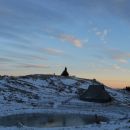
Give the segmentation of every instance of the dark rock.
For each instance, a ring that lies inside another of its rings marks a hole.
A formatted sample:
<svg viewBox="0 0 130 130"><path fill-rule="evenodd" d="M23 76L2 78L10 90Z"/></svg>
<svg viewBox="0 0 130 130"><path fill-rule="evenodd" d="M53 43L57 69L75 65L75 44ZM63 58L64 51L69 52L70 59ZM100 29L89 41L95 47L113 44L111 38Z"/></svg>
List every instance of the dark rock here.
<svg viewBox="0 0 130 130"><path fill-rule="evenodd" d="M103 103L109 102L113 99L111 97L105 89L103 85L90 85L88 89L82 94L79 95L80 99L84 101L92 102Z"/></svg>
<svg viewBox="0 0 130 130"><path fill-rule="evenodd" d="M130 91L130 87L129 86L125 88L127 89L125 90Z"/></svg>
<svg viewBox="0 0 130 130"><path fill-rule="evenodd" d="M61 76L69 76L69 72L68 74L67 69L65 66L65 70L62 72Z"/></svg>

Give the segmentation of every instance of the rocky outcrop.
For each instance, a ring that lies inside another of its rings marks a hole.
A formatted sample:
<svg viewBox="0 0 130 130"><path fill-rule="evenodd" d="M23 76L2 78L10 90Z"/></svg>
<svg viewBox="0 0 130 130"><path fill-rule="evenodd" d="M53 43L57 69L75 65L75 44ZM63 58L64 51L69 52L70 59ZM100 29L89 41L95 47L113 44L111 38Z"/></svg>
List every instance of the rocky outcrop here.
<svg viewBox="0 0 130 130"><path fill-rule="evenodd" d="M88 89L82 94L80 94L79 98L80 96L80 100L91 102L104 103L109 102L113 99L111 97L106 90L105 91L104 85L90 85Z"/></svg>
<svg viewBox="0 0 130 130"><path fill-rule="evenodd" d="M126 89L128 91L130 91L130 86L127 86Z"/></svg>
<svg viewBox="0 0 130 130"><path fill-rule="evenodd" d="M64 70L61 75L62 76L67 76L65 77L69 76L69 72L68 74L66 66Z"/></svg>

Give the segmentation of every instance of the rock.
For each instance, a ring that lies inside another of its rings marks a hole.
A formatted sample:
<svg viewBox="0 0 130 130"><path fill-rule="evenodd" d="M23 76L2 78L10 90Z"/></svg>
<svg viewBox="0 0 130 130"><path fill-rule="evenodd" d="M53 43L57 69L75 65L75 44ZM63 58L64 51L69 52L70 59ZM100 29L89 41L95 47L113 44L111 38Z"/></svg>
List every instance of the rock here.
<svg viewBox="0 0 130 130"><path fill-rule="evenodd" d="M113 99L111 97L105 89L103 85L90 85L88 89L82 94L80 94L80 99L84 101L92 102L103 103L109 102Z"/></svg>
<svg viewBox="0 0 130 130"><path fill-rule="evenodd" d="M67 69L65 66L65 70L62 72L61 76L69 76L69 72L68 74Z"/></svg>
<svg viewBox="0 0 130 130"><path fill-rule="evenodd" d="M130 91L130 86L127 86L126 89L128 91Z"/></svg>

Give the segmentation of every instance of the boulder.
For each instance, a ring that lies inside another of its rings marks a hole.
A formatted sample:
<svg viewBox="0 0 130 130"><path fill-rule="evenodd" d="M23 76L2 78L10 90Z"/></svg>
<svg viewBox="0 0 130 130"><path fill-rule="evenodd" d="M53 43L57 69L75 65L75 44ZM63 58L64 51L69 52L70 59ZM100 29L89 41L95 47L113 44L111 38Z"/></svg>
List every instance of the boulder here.
<svg viewBox="0 0 130 130"><path fill-rule="evenodd" d="M64 70L61 75L62 76L67 76L65 77L69 76L69 72L68 74L66 66Z"/></svg>
<svg viewBox="0 0 130 130"><path fill-rule="evenodd" d="M130 86L127 86L126 89L128 91L130 91Z"/></svg>
<svg viewBox="0 0 130 130"><path fill-rule="evenodd" d="M82 94L79 95L80 99L81 100L91 102L104 103L109 102L113 99L111 97L105 89L104 85L90 85L88 89Z"/></svg>

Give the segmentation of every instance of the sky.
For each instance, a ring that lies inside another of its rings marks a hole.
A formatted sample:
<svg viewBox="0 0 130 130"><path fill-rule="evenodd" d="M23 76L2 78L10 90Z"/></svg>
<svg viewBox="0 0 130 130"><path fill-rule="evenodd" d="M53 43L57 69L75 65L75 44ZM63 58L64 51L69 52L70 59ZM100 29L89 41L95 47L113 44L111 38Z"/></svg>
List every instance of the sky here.
<svg viewBox="0 0 130 130"><path fill-rule="evenodd" d="M0 0L0 75L11 75L18 76L16 75L37 74L54 74L60 75L65 66L68 68L70 75L90 79L96 79L111 87L122 88L126 86L130 85L130 16L130 0Z"/></svg>

